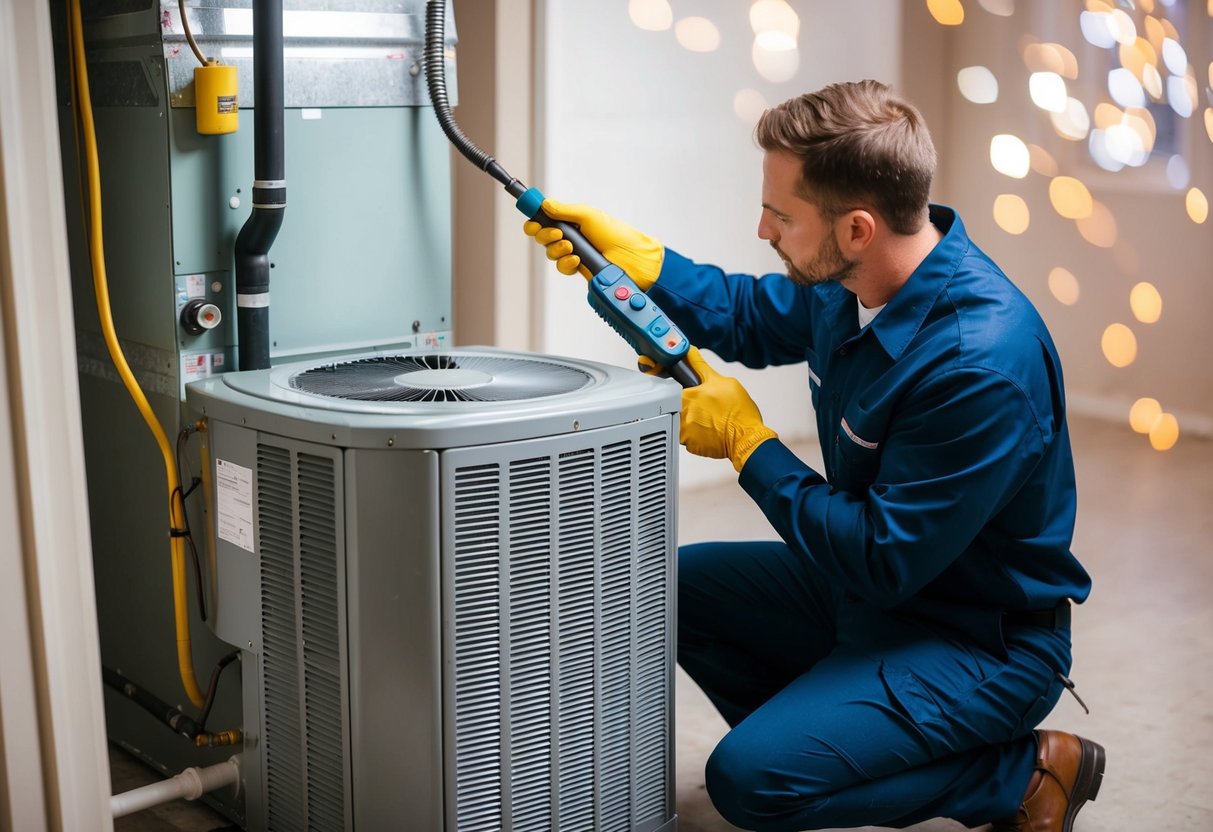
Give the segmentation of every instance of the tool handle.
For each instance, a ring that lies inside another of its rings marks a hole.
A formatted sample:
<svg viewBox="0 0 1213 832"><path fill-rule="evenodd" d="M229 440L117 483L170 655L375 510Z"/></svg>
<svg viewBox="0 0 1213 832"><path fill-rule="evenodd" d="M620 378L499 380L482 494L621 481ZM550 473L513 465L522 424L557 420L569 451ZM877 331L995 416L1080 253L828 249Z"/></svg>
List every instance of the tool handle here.
<svg viewBox="0 0 1213 832"><path fill-rule="evenodd" d="M576 225L553 219L542 210L543 195L532 187L520 196L516 205L523 214L547 227L558 227L592 277L588 283L588 300L591 307L639 354L646 355L663 368L684 387L695 387L701 382L685 358L691 345L678 328L620 267L612 263L591 244Z"/></svg>

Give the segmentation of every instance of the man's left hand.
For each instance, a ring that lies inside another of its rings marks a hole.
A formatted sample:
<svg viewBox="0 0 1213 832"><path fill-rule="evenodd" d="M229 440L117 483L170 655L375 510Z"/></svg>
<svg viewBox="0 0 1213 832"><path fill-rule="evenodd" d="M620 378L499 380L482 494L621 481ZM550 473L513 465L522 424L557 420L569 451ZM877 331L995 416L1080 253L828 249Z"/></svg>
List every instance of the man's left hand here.
<svg viewBox="0 0 1213 832"><path fill-rule="evenodd" d="M775 432L764 424L758 407L737 379L721 375L708 365L696 348L692 347L687 355L690 365L701 380L700 385L684 389L682 399L681 426L681 442L693 454L713 458L729 458L739 473L750 455L765 440L778 437Z"/></svg>

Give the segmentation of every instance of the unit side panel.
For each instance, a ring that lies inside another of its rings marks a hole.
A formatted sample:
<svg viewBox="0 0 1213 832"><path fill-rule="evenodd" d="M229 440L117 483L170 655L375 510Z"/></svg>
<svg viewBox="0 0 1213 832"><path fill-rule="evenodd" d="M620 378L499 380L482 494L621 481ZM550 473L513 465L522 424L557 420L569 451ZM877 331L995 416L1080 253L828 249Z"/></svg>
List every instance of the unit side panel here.
<svg viewBox="0 0 1213 832"><path fill-rule="evenodd" d="M349 639L351 751L354 821L358 829L443 828L441 747L441 671L438 562L438 454L428 451L346 450Z"/></svg>
<svg viewBox="0 0 1213 832"><path fill-rule="evenodd" d="M670 415L612 427L523 442L451 450L442 453L442 613L445 794L448 830L594 829L651 832L672 822L672 730L674 571L675 420Z"/></svg>

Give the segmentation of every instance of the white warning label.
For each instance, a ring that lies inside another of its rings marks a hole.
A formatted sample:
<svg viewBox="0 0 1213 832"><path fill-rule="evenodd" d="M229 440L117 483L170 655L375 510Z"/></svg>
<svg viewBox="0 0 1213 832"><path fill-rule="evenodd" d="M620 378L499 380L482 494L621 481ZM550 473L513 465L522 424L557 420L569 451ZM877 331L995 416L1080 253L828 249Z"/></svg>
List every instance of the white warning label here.
<svg viewBox="0 0 1213 832"><path fill-rule="evenodd" d="M230 542L250 552L255 554L252 497L252 470L225 460L216 458L217 528L219 538Z"/></svg>

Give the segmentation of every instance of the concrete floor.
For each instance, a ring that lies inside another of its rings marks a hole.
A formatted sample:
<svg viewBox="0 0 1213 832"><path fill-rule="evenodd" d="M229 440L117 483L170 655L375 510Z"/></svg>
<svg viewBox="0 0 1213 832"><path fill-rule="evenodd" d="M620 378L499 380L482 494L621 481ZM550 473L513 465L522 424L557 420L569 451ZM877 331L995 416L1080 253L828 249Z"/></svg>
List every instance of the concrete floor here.
<svg viewBox="0 0 1213 832"><path fill-rule="evenodd" d="M1213 830L1213 708L1208 693L1213 684L1213 569L1208 545L1213 535L1213 442L1185 438L1167 454L1153 451L1145 439L1122 426L1073 417L1071 422L1079 479L1079 519L1074 548L1095 581L1091 600L1076 610L1074 621L1075 658L1072 676L1092 712L1089 716L1066 694L1044 725L1076 732L1102 743L1108 750L1108 766L1100 798L1082 811L1076 831L1135 832L1142 830ZM703 763L726 728L697 688L679 672L677 692L677 800L680 832L719 832L736 829L717 816L702 786ZM680 506L680 542L771 537L765 520L741 490L733 484L684 492ZM225 820L198 805L177 803L116 821L119 832L208 832L229 827ZM110 755L116 789L126 789L153 778L140 766L116 751ZM916 832L954 832L965 827L940 819L913 827ZM797 449L810 464L821 460L815 446Z"/></svg>

